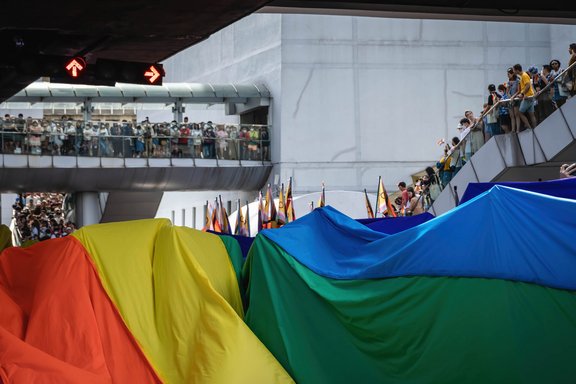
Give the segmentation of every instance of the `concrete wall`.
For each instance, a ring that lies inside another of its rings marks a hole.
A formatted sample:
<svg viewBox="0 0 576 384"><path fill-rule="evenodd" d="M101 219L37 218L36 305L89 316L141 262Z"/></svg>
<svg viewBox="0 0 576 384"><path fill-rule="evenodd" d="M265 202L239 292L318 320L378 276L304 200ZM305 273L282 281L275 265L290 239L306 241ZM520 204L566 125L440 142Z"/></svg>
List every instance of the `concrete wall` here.
<svg viewBox="0 0 576 384"><path fill-rule="evenodd" d="M319 191L322 180L331 189L376 191L378 175L383 176L387 189L394 190L397 182L435 162L442 152L435 142L440 138L449 139L457 134L456 126L464 111L470 109L478 114L487 96L487 84L506 82L506 69L517 62L525 66L545 64L555 56L567 63L567 46L576 34L576 26L439 20L413 20L342 16L255 14L236 22L203 42L165 61L168 82L179 81L226 83L264 83L271 91L273 98L270 114L273 162L275 166L270 179L284 181L294 176L295 194Z"/></svg>
<svg viewBox="0 0 576 384"><path fill-rule="evenodd" d="M293 175L298 192L315 191L323 179L331 188L360 190L365 187L374 191L378 177L382 175L387 187L393 189L398 181L407 180L411 173L421 170L439 157L441 150L435 143L440 138L450 138L456 135L456 125L465 110L472 109L478 114L487 95L487 84L506 81L506 68L518 62L526 66L548 62L551 57L550 25L436 20L416 20L314 15L283 15L282 20L282 148L279 169L282 180ZM573 32L576 27L566 27Z"/></svg>

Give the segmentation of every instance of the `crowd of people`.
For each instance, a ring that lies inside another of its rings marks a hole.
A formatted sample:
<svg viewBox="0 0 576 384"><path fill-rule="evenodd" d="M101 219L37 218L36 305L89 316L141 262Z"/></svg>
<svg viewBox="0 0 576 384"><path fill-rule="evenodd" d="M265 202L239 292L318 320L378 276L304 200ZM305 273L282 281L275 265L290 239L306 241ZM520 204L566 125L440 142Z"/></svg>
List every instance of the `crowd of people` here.
<svg viewBox="0 0 576 384"><path fill-rule="evenodd" d="M76 230L76 225L72 222L67 220L65 214L63 207L64 194L60 193L24 193L18 195L15 202L12 207L13 209L14 228L22 243L29 241L40 241L67 236Z"/></svg>
<svg viewBox="0 0 576 384"><path fill-rule="evenodd" d="M459 134L451 139L448 143L442 139L437 143L444 146L444 154L436 165L441 188L445 187L454 176L480 147L494 135L520 132L526 129L533 129L576 93L576 42L569 46L569 61L565 71L560 60L554 59L540 68L531 65L526 71L521 64L516 64L506 70L507 79L499 85L489 84L487 101L480 112L479 116L475 116L472 110L465 111L464 115L460 120L457 128Z"/></svg>
<svg viewBox="0 0 576 384"><path fill-rule="evenodd" d="M186 116L181 124L176 121L159 123L151 123L147 117L141 124L125 120L113 122L101 121L76 121L66 115L57 120L25 118L22 114L15 116L7 114L0 121L0 136L2 153L15 154L118 157L155 157L198 158L232 160L270 160L270 140L268 127L259 125L243 125L215 124L210 122L190 123Z"/></svg>
<svg viewBox="0 0 576 384"><path fill-rule="evenodd" d="M426 212L432 204L434 200L440 193L440 183L436 173L433 167L427 167L424 175L418 178L414 184L409 187L403 180L396 185L400 194L394 201L397 210L397 214L401 216L411 216L420 214Z"/></svg>

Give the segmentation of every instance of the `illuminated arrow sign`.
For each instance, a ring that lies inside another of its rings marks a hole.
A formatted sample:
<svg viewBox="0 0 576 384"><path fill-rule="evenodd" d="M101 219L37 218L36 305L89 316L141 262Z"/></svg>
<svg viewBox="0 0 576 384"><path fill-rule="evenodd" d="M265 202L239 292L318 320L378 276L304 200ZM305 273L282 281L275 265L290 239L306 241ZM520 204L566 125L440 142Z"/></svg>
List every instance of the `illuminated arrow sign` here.
<svg viewBox="0 0 576 384"><path fill-rule="evenodd" d="M144 74L145 77L147 77L150 84L153 84L157 81L156 80L160 78L161 74L159 70L153 65L151 65Z"/></svg>
<svg viewBox="0 0 576 384"><path fill-rule="evenodd" d="M65 67L68 74L74 78L77 78L84 69L85 69L86 65L85 61L81 58L80 57L76 57L67 62L66 66Z"/></svg>

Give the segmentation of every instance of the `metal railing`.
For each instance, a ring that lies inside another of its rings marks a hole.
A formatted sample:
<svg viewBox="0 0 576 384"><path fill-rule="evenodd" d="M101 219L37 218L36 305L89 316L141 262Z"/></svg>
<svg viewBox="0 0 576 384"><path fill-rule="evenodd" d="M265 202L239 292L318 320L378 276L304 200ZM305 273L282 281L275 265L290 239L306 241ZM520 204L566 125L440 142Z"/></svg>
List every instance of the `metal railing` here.
<svg viewBox="0 0 576 384"><path fill-rule="evenodd" d="M215 125L210 128L190 130L187 135L181 135L180 125L171 128L169 124L148 124L135 126L130 123L106 122L59 122L39 120L37 124L18 124L12 121L0 124L0 146L2 154L127 158L181 158L270 162L270 130L268 125ZM115 131L125 134L111 134Z"/></svg>
<svg viewBox="0 0 576 384"><path fill-rule="evenodd" d="M553 80L548 82L548 84L538 92L535 92L533 96L529 96L522 98L517 98L502 100L500 100L492 105L491 107L482 113L480 115L474 124L471 125L468 133L460 139L460 142L451 148L446 156L446 157L450 157L457 151L461 151L462 146L466 144L466 140L472 133L473 129L477 128L480 123L482 122L483 118L493 112L495 108L499 108L505 104L507 105L512 102L518 100L536 98L543 94L547 91L557 82L561 82L568 71L572 69L576 69L576 63L574 63L555 76ZM472 155L475 155L473 151Z"/></svg>
<svg viewBox="0 0 576 384"><path fill-rule="evenodd" d="M545 95L555 83L561 83L569 71L576 70L576 63L574 63L556 75L553 80L549 81L547 85L539 91L534 93L534 95L522 98L517 97L512 99L500 100L492 105L489 109L485 110L469 128L469 132L461 138L459 143L451 147L444 158L452 163L453 157L455 154L469 161L469 157L473 156L476 151L465 152L465 147L467 144L467 140L471 139L473 131L477 132L478 126L483 124L484 117L492 113L496 108L500 108L504 105L508 106L513 101L525 99L538 99L541 95ZM442 190L445 186L441 181L440 187ZM547 116L545 116L538 124L542 122ZM453 178L457 172L457 170L452 175Z"/></svg>
<svg viewBox="0 0 576 384"><path fill-rule="evenodd" d="M557 87L560 88L562 82L569 71L576 70L576 63L574 63L560 72L541 89L532 96L521 98L518 97L504 100L500 100L495 103L488 109L482 112L475 122L468 127L469 131L461 138L459 143L451 147L444 156L445 161L449 161L457 151L459 157L457 161L461 158L467 161L471 160L467 156L472 157L476 151L471 151L466 154L465 147L471 138L473 131L477 132L480 124L484 124L483 120L497 108L504 106L508 107L509 104L517 100L536 98L536 99L550 91L550 88L556 84L560 85ZM434 175L437 180L440 180L439 185L440 191L443 191L445 187L443 184L439 175L439 171L433 167L436 170ZM545 116L537 123L539 124L549 116ZM451 177L455 176L459 169L457 168ZM576 79L572 79L574 82Z"/></svg>

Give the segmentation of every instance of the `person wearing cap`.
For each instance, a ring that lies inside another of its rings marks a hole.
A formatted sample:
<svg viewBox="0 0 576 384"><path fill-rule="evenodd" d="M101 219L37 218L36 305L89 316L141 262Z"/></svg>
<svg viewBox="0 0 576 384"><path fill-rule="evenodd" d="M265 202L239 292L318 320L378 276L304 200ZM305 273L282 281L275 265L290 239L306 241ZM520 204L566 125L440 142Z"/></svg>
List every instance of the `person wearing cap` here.
<svg viewBox="0 0 576 384"><path fill-rule="evenodd" d="M534 112L534 97L535 93L531 81L530 75L523 71L521 64L516 64L513 66L515 74L521 77L518 91L513 98L518 98L521 100L519 108L520 116L521 121L529 128L535 128L537 124L536 118ZM528 117L525 115L528 114Z"/></svg>

